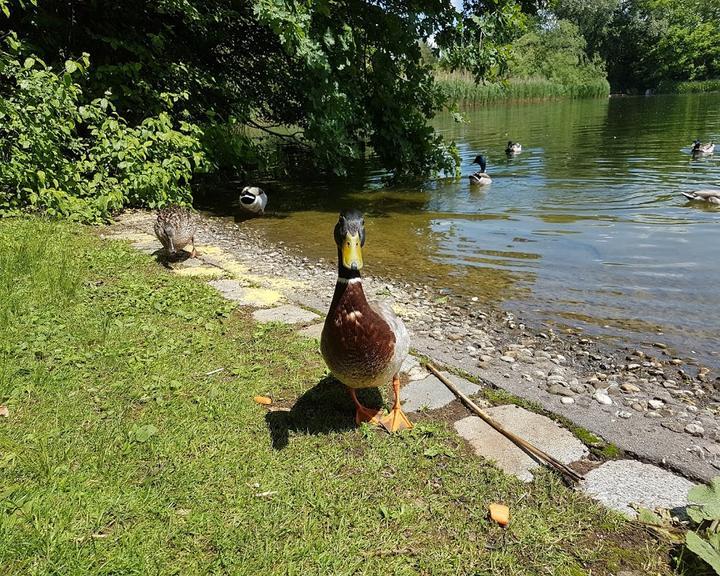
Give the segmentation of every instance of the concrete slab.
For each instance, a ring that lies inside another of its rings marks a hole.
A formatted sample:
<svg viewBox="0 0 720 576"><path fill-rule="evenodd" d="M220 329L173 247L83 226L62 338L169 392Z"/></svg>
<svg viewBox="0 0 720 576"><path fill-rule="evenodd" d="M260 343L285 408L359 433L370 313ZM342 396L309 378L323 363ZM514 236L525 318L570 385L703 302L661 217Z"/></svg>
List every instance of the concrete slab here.
<svg viewBox="0 0 720 576"><path fill-rule="evenodd" d="M302 329L298 333L308 338L313 339L320 340L321 335L324 323L316 323L318 324L313 324Z"/></svg>
<svg viewBox="0 0 720 576"><path fill-rule="evenodd" d="M272 306L282 299L282 295L276 291L264 288L255 288L243 287L237 280L229 279L219 279L207 282L212 286L218 290L226 299L234 301L244 306L260 307L260 308Z"/></svg>
<svg viewBox="0 0 720 576"><path fill-rule="evenodd" d="M632 460L608 461L587 473L582 486L583 491L606 506L634 518L638 514L629 504L633 504L653 510L657 508L669 509L680 508L687 506L687 494L695 484L677 475L652 465Z"/></svg>
<svg viewBox="0 0 720 576"><path fill-rule="evenodd" d="M513 405L503 405L485 410L487 414L509 431L514 433L566 464L579 460L589 454L588 448L572 434L548 418ZM532 469L537 468L540 464L500 433L496 431L477 416L470 416L455 423L456 431L472 445L476 454L493 461L506 473L513 474L527 483L533 479Z"/></svg>
<svg viewBox="0 0 720 576"><path fill-rule="evenodd" d="M423 380L430 374L420 364L418 358L411 354L408 354L400 369L400 372L406 374L409 381Z"/></svg>
<svg viewBox="0 0 720 576"><path fill-rule="evenodd" d="M457 398L435 375L429 375L423 379L412 382L401 389L401 399L404 411L415 412L421 409L437 409L445 406ZM480 390L479 386L455 375L442 373L464 393L468 395L476 394Z"/></svg>
<svg viewBox="0 0 720 576"><path fill-rule="evenodd" d="M303 309L289 304L272 308L258 310L253 313L254 319L259 322L280 322L288 324L301 324L308 323L319 320L319 316L312 312Z"/></svg>

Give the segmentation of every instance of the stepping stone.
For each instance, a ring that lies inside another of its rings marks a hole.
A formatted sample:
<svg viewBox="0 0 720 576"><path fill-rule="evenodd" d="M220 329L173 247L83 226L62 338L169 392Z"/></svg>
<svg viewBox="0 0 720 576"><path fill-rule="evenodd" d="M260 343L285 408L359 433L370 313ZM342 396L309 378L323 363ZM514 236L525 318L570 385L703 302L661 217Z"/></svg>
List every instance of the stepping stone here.
<svg viewBox="0 0 720 576"><path fill-rule="evenodd" d="M420 364L419 360L413 354L408 354L401 367L399 372L406 374L410 382L425 379L429 373Z"/></svg>
<svg viewBox="0 0 720 576"><path fill-rule="evenodd" d="M548 418L514 405L502 405L484 411L505 429L521 437L565 464L579 460L589 454L587 447L571 433ZM456 431L472 445L476 454L493 461L505 472L516 476L526 482L532 481L533 477L531 470L540 466L538 462L504 436L476 416L470 416L455 423Z"/></svg>
<svg viewBox="0 0 720 576"><path fill-rule="evenodd" d="M441 408L451 403L456 397L435 375L429 375L423 379L409 383L401 389L401 400L405 411L415 412L423 408L431 410ZM480 387L464 379L454 375L443 373L459 390L467 395L473 395L480 391Z"/></svg>
<svg viewBox="0 0 720 576"><path fill-rule="evenodd" d="M324 324L322 323L316 323L318 324L313 324L302 329L297 332L301 335L311 339L320 340L321 335Z"/></svg>
<svg viewBox="0 0 720 576"><path fill-rule="evenodd" d="M619 511L632 518L637 517L637 513L629 504L634 504L652 510L659 508L667 509L682 508L688 504L687 496L689 491L695 484L677 475L652 465L632 460L621 460L607 462L587 473L582 486L583 491L609 508Z"/></svg>
<svg viewBox="0 0 720 576"><path fill-rule="evenodd" d="M319 316L317 314L289 304L272 308L258 310L253 313L254 319L259 322L281 322L287 324L303 324L318 320Z"/></svg>
<svg viewBox="0 0 720 576"><path fill-rule="evenodd" d="M218 290L226 299L237 302L241 305L245 306L260 307L268 307L277 303L283 297L280 293L273 290L262 288L249 288L241 286L237 280L227 279L220 279L207 282L212 286Z"/></svg>

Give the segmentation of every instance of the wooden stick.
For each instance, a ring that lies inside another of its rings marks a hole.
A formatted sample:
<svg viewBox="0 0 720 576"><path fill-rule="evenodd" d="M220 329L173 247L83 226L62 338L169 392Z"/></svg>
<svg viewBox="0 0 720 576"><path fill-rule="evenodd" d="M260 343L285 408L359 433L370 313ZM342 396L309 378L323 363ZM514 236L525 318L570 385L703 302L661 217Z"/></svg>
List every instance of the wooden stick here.
<svg viewBox="0 0 720 576"><path fill-rule="evenodd" d="M584 477L553 457L522 438L507 430L495 421L478 406L468 397L464 394L451 382L441 374L433 364L428 362L424 365L469 408L473 412L494 429L506 437L522 449L540 461L549 465L565 476L576 482L583 481Z"/></svg>

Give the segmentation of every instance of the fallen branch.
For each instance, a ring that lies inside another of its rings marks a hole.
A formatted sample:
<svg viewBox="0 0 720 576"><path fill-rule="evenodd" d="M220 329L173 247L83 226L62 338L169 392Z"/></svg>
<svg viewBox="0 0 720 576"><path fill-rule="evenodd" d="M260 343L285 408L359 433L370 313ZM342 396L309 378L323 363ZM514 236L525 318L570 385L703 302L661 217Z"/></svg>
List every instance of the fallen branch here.
<svg viewBox="0 0 720 576"><path fill-rule="evenodd" d="M537 460L550 466L566 477L575 482L582 481L584 477L553 457L522 438L507 430L495 421L478 406L468 397L464 394L451 382L440 373L435 366L428 362L424 365L431 372L449 389L473 412L494 429L500 433Z"/></svg>

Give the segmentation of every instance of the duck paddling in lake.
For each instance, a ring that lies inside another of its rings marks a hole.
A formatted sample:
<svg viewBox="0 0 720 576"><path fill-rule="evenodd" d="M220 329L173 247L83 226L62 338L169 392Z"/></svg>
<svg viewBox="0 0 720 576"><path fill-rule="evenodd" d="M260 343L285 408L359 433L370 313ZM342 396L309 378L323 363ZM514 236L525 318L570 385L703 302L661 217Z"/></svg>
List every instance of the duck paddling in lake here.
<svg viewBox="0 0 720 576"><path fill-rule="evenodd" d="M512 141L508 141L505 152L508 156L512 156L516 154L520 154L522 151L522 145L517 142L513 143Z"/></svg>
<svg viewBox="0 0 720 576"><path fill-rule="evenodd" d="M391 432L412 428L411 423L400 408L400 389L399 370L409 351L409 335L403 323L386 303L369 303L364 294L360 272L363 266L362 248L365 242L364 217L357 209L342 212L333 232L338 254L338 276L333 297L321 335L321 351L327 365L334 377L347 386L356 408L355 423L368 422L379 425ZM378 410L365 407L359 401L356 395L358 389L384 386L391 379L393 383L394 399L393 408L387 416L378 418Z"/></svg>
<svg viewBox="0 0 720 576"><path fill-rule="evenodd" d="M491 177L485 172L486 168L486 160L483 155L479 155L474 159L473 164L480 164L480 171L473 174L469 175L470 184L477 185L486 185L491 183L492 181Z"/></svg>
<svg viewBox="0 0 720 576"><path fill-rule="evenodd" d="M261 188L254 186L245 186L242 191L239 199L241 208L246 211L254 214L263 215L267 202L267 195Z"/></svg>
<svg viewBox="0 0 720 576"><path fill-rule="evenodd" d="M700 191L684 192L681 193L689 200L694 201L698 201L716 205L720 205L720 190L698 190Z"/></svg>

